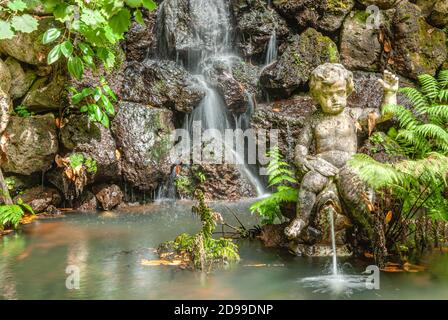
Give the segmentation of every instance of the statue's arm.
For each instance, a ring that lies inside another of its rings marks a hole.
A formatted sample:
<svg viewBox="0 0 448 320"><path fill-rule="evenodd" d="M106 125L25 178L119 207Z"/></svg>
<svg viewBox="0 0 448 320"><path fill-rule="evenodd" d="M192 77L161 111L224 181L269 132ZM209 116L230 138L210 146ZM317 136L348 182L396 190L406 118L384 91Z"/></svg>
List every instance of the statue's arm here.
<svg viewBox="0 0 448 320"><path fill-rule="evenodd" d="M399 77L386 70L384 73L384 78L378 80L382 85L384 89L384 93L383 100L380 110L376 108L367 108L363 109L359 108L356 108L352 111L357 115L358 121L361 125L366 125L369 123L369 119L374 121L376 124L384 122L390 120L393 116L392 114L388 114L383 112L384 106L391 104L397 104L397 94L399 87Z"/></svg>
<svg viewBox="0 0 448 320"><path fill-rule="evenodd" d="M309 153L309 149L311 145L313 140L313 136L312 127L311 121L307 121L304 127L301 131L296 144L294 157L294 161L297 167L305 171L309 171L310 170L309 166L307 162L307 157Z"/></svg>

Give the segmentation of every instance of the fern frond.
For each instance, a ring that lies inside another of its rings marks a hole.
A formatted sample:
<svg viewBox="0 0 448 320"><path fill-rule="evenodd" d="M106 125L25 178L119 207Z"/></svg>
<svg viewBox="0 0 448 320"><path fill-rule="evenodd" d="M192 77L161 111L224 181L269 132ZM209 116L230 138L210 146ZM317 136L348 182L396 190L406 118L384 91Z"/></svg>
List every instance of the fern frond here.
<svg viewBox="0 0 448 320"><path fill-rule="evenodd" d="M438 76L438 80L441 87L442 88L448 88L448 70L443 70L439 72Z"/></svg>
<svg viewBox="0 0 448 320"><path fill-rule="evenodd" d="M444 90L440 90L437 97L440 101L440 102L444 103L442 102L447 102L448 100L448 89L442 89Z"/></svg>
<svg viewBox="0 0 448 320"><path fill-rule="evenodd" d="M404 93L414 106L416 111L420 114L424 114L429 107L430 105L430 101L428 101L427 97L419 91L417 89L409 87L405 87L400 89L400 92Z"/></svg>
<svg viewBox="0 0 448 320"><path fill-rule="evenodd" d="M417 77L421 86L422 91L426 97L427 97L431 100L433 100L438 97L439 92L441 88L440 87L439 83L436 78L428 74L423 74ZM415 93L412 94L415 95Z"/></svg>
<svg viewBox="0 0 448 320"><path fill-rule="evenodd" d="M393 114L399 123L402 128L405 128L410 130L414 128L419 125L420 125L420 123L416 118L412 112L406 108L400 105L395 105L391 104L383 107L383 113L388 114Z"/></svg>

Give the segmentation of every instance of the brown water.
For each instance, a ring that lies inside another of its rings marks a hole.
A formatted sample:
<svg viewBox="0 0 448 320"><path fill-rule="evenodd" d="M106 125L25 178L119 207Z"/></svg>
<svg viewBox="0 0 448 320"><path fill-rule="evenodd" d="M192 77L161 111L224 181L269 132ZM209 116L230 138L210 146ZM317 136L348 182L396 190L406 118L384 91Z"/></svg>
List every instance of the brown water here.
<svg viewBox="0 0 448 320"><path fill-rule="evenodd" d="M339 261L343 277L335 280L331 276L331 258L316 259L293 257L286 252L263 248L258 241L243 240L239 241L241 260L239 264L227 270L219 270L207 275L167 266L152 267L141 265L142 259L158 259L153 249L161 242L173 239L177 234L185 232L194 233L200 228L199 222L190 212L191 204L187 203L155 205L128 212L89 214L71 214L64 218L38 221L25 227L18 233L0 238L0 298L5 299L336 299L448 299L448 255L439 255L427 260L430 269L425 273L405 274L380 274L380 290L368 290L365 285L365 275L361 274L366 266L352 259ZM258 223L256 217L250 215L247 209L250 203L226 204L237 212L244 223L248 227ZM77 267L80 273L79 289L66 289L66 268L70 265ZM236 225L235 219L222 204L214 204L215 208L222 213L227 221Z"/></svg>

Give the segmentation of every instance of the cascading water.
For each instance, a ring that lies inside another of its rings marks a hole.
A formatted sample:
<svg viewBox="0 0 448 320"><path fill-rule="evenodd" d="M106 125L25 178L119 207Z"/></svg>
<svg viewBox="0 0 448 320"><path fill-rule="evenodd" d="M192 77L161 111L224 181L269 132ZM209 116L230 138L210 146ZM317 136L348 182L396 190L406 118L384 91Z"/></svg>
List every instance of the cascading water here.
<svg viewBox="0 0 448 320"><path fill-rule="evenodd" d="M270 38L267 48L266 54L265 65L269 65L270 64L274 61L277 60L278 53L277 46L277 38L275 30L274 30Z"/></svg>
<svg viewBox="0 0 448 320"><path fill-rule="evenodd" d="M200 122L202 131L212 129L217 133L215 137L235 158L238 170L255 188L259 197L264 193L264 187L257 177L250 170L244 160L245 156L231 146L222 140L225 129L235 129L229 119L229 112L223 99L216 89L210 84L209 72L213 67L214 62L219 61L227 70L231 70L233 64L241 59L232 53L231 43L232 35L231 18L227 0L189 0L189 6L191 21L190 29L192 36L189 43L182 43L182 52L175 52L176 61L192 73L205 93L205 96L199 105L195 108L190 117L185 118L188 123L184 123L184 128L192 129L193 123ZM161 58L170 58L170 48L162 45L160 54ZM245 117L244 126L239 129L244 130L250 125ZM164 23L175 23L165 19ZM164 29L160 26L159 31ZM162 31L161 36L165 36Z"/></svg>
<svg viewBox="0 0 448 320"><path fill-rule="evenodd" d="M334 218L334 213L332 207L328 208L328 212L330 223L331 230L332 248L332 261L333 267L332 265L333 276L337 276L338 274L337 256L336 243L335 237Z"/></svg>

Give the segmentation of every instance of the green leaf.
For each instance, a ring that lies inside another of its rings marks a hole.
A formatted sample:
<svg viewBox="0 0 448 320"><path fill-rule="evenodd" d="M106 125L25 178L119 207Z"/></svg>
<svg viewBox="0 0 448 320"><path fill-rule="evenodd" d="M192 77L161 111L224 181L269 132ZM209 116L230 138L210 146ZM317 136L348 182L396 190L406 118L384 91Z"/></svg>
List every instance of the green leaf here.
<svg viewBox="0 0 448 320"><path fill-rule="evenodd" d="M101 123L104 127L109 128L110 122L108 117L104 112L103 115L100 122L101 122Z"/></svg>
<svg viewBox="0 0 448 320"><path fill-rule="evenodd" d="M75 56L77 57L70 57L68 61L68 69L69 73L77 79L81 79L82 76L84 71L84 66L82 61L79 57Z"/></svg>
<svg viewBox="0 0 448 320"><path fill-rule="evenodd" d="M80 109L80 112L83 113L87 112L88 110L88 106L87 105L83 105Z"/></svg>
<svg viewBox="0 0 448 320"><path fill-rule="evenodd" d="M85 96L84 97L83 93L78 93L74 95L71 98L72 104L76 105L77 104L83 100Z"/></svg>
<svg viewBox="0 0 448 320"><path fill-rule="evenodd" d="M59 29L55 28L49 28L43 35L42 42L43 44L47 44L52 42L56 40L61 34L61 32Z"/></svg>
<svg viewBox="0 0 448 320"><path fill-rule="evenodd" d="M21 16L16 16L12 17L11 22L12 27L17 31L23 32L25 33L29 33L34 31L37 30L38 25L38 21L35 18L28 14L24 14Z"/></svg>
<svg viewBox="0 0 448 320"><path fill-rule="evenodd" d="M115 110L112 104L108 98L104 95L102 95L101 98L101 100L105 109L108 114L113 116L115 114Z"/></svg>
<svg viewBox="0 0 448 320"><path fill-rule="evenodd" d="M131 17L130 13L128 9L121 9L118 13L111 17L109 21L109 25L115 34L120 35L120 36L127 31L129 27L131 22L130 17Z"/></svg>
<svg viewBox="0 0 448 320"><path fill-rule="evenodd" d="M104 86L103 84L103 89L109 97L111 97L113 101L117 101L117 98L115 94L110 87L106 84Z"/></svg>
<svg viewBox="0 0 448 320"><path fill-rule="evenodd" d="M106 20L99 10L93 10L85 8L82 13L80 19L83 22L87 25L91 26L95 28L102 24L106 22Z"/></svg>
<svg viewBox="0 0 448 320"><path fill-rule="evenodd" d="M141 0L125 0L126 4L131 7L136 8L140 6L141 6L142 2Z"/></svg>
<svg viewBox="0 0 448 320"><path fill-rule="evenodd" d="M106 48L102 48L102 47L97 49L97 55L104 63L107 69L110 69L114 67L115 63L115 56L112 51Z"/></svg>
<svg viewBox="0 0 448 320"><path fill-rule="evenodd" d="M142 3L144 7L150 11L152 11L156 9L157 8L157 4L152 0L142 0Z"/></svg>
<svg viewBox="0 0 448 320"><path fill-rule="evenodd" d="M102 112L100 107L99 106L95 104L91 104L96 121L101 122L103 114L103 112Z"/></svg>
<svg viewBox="0 0 448 320"><path fill-rule="evenodd" d="M14 33L11 29L11 27L10 23L0 20L0 40L3 39L11 39L13 38L15 34Z"/></svg>
<svg viewBox="0 0 448 320"><path fill-rule="evenodd" d="M71 57L71 56L73 52L73 46L70 40L65 40L61 45L61 50L64 56L67 58Z"/></svg>
<svg viewBox="0 0 448 320"><path fill-rule="evenodd" d="M141 11L137 9L137 10L134 11L134 13L135 21L141 25L145 25Z"/></svg>
<svg viewBox="0 0 448 320"><path fill-rule="evenodd" d="M7 7L13 11L20 11L20 12L26 9L27 7L27 6L23 1L19 0L8 1Z"/></svg>
<svg viewBox="0 0 448 320"><path fill-rule="evenodd" d="M95 63L94 65L93 57L89 55L83 55L82 58L83 61L91 68L95 70L96 68Z"/></svg>
<svg viewBox="0 0 448 320"><path fill-rule="evenodd" d="M73 5L69 5L65 3L59 3L54 9L49 11L52 11L55 18L57 20L64 23L65 22L70 20L72 15L74 11L74 7Z"/></svg>
<svg viewBox="0 0 448 320"><path fill-rule="evenodd" d="M100 99L102 95L101 89L97 87L97 88L94 89L93 97L96 103L99 99L100 101Z"/></svg>
<svg viewBox="0 0 448 320"><path fill-rule="evenodd" d="M49 53L47 57L47 63L50 65L57 61L61 56L62 54L61 47L60 43L59 45L56 45Z"/></svg>
<svg viewBox="0 0 448 320"><path fill-rule="evenodd" d="M87 44L83 42L81 42L77 44L83 54L86 55L93 56L94 54L94 53L90 46Z"/></svg>

